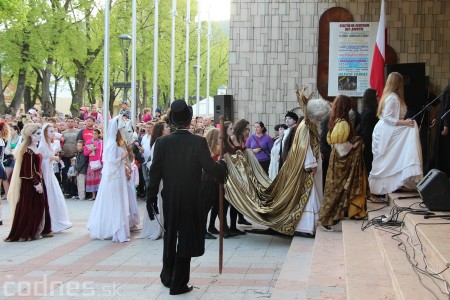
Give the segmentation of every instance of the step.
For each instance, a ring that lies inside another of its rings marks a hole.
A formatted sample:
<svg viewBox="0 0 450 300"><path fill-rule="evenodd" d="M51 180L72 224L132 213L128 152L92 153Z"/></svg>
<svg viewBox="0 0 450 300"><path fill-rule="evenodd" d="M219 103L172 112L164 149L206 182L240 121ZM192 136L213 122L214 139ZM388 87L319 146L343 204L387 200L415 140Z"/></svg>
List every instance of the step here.
<svg viewBox="0 0 450 300"><path fill-rule="evenodd" d="M310 270L315 240L314 239L298 237L293 237L289 250L279 275L274 289L272 293L271 299L279 300L290 299L305 299L305 293Z"/></svg>
<svg viewBox="0 0 450 300"><path fill-rule="evenodd" d="M399 247L400 242L391 238L400 228L391 229L385 228L378 229L371 227L370 229L374 235L385 263L386 269L392 281L396 299L414 300L417 299L449 299L448 295L442 294L439 289L433 281L427 277L423 276L419 278L408 260L406 255ZM369 213L369 219L383 215L389 214L393 205L397 205L405 207L409 206L415 202L419 202L421 200L413 199L397 199L405 195L404 193L401 194L393 194L389 195L389 201L392 205L383 209ZM418 265L422 267L424 266L422 259L417 252L413 253L413 248L407 242L407 237L403 235L398 236L407 246L408 253L412 257L416 257ZM405 218L405 224L409 223L410 214L401 214L399 219ZM410 235L411 226L404 226L403 231ZM380 205L368 204L368 210L373 210L376 206L381 207ZM438 283L441 289L444 287L442 283ZM421 280L427 287L422 286ZM444 236L440 235L441 239Z"/></svg>
<svg viewBox="0 0 450 300"><path fill-rule="evenodd" d="M320 228L318 228L316 234L308 283L306 290L306 295L305 299L331 299L336 300L343 299L347 299L345 266L344 255L343 238L342 231L328 232L324 231Z"/></svg>
<svg viewBox="0 0 450 300"><path fill-rule="evenodd" d="M377 242L371 230L362 231L361 228L362 221L350 220L344 220L342 223L343 241L345 257L345 265L347 284L347 292L349 300L357 300L362 299L366 300L389 299L395 299L395 293L388 273L385 267L383 259L379 250Z"/></svg>
<svg viewBox="0 0 450 300"><path fill-rule="evenodd" d="M422 244L422 251L425 255L428 261L434 270L439 272L450 266L450 220L439 218L435 218L425 219L424 216L405 213L401 213L401 218L404 219L405 227L411 234L414 244ZM413 199L393 200L393 203L398 206L408 207L411 206L416 209L425 209L417 204L417 202L421 201L419 197ZM450 283L450 269L448 269L442 273L443 277ZM449 215L449 212L432 212L436 215Z"/></svg>

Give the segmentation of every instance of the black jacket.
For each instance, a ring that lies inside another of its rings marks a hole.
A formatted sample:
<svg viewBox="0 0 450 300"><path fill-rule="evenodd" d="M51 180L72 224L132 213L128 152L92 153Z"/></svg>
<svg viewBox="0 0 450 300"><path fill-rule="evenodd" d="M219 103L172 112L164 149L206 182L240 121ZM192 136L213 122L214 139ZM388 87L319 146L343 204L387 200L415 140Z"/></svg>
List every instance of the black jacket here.
<svg viewBox="0 0 450 300"><path fill-rule="evenodd" d="M211 158L206 139L192 134L185 130L177 130L171 135L159 138L156 142L152 162L149 173L151 177L147 191L147 209L151 213L152 203L156 201L160 182L163 179L163 189L161 193L163 201L164 227L166 231L164 237L164 256L190 257L203 255L204 251L206 227L205 204L200 199L200 192L202 169L209 175L221 180L226 176L226 166L223 161L215 162Z"/></svg>

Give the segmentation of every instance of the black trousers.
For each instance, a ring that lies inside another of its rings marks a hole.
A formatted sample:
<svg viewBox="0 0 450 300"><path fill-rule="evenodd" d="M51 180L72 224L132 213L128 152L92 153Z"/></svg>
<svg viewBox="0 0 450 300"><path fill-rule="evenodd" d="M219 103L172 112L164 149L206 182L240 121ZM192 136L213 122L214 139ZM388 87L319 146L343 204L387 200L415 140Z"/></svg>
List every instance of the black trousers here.
<svg viewBox="0 0 450 300"><path fill-rule="evenodd" d="M174 257L166 255L166 251L164 248L163 263L163 267L160 276L161 281L163 285L170 288L170 293L176 293L182 290L188 284L190 276L190 267L191 257L178 257L176 254Z"/></svg>
<svg viewBox="0 0 450 300"><path fill-rule="evenodd" d="M71 157L62 157L65 167L61 170L62 184L62 190L64 194L70 194L70 188L71 188L69 183L67 174L69 169L71 165Z"/></svg>

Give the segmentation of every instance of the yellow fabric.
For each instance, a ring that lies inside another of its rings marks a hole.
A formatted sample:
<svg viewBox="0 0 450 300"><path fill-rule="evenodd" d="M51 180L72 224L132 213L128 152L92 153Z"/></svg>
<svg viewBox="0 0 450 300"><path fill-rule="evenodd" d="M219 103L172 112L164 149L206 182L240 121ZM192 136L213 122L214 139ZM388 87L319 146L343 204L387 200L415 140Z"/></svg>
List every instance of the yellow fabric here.
<svg viewBox="0 0 450 300"><path fill-rule="evenodd" d="M319 154L319 138L316 125L305 119L298 127L288 156L277 177L271 182L251 151L247 150L243 152L239 151L234 155L225 155L229 175L225 187L225 198L239 211L261 225L265 225L283 234L292 235L307 203L313 184L314 174L305 170L304 164L308 148L310 144L314 155L317 159Z"/></svg>
<svg viewBox="0 0 450 300"><path fill-rule="evenodd" d="M331 133L329 131L327 135L327 140L328 144L340 144L344 143L348 140L350 133L350 125L343 119L339 119L336 123Z"/></svg>

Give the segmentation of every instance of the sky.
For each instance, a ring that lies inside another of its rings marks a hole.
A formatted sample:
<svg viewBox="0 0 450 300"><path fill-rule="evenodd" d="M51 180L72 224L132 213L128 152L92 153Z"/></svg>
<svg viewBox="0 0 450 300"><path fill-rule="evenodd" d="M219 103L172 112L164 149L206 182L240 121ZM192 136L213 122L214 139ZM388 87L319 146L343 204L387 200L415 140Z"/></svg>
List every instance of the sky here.
<svg viewBox="0 0 450 300"><path fill-rule="evenodd" d="M208 12L208 8L211 8L211 20L215 21L222 20L229 20L230 16L230 0L198 0L201 4L202 13L201 18L201 19L206 21L208 17L207 12ZM194 1L198 1L196 0L191 0L191 4Z"/></svg>

